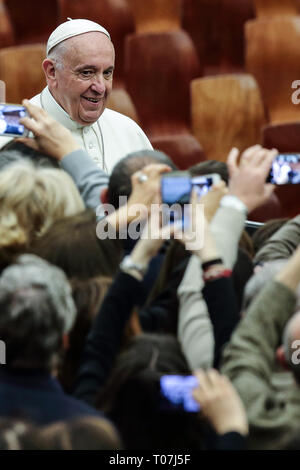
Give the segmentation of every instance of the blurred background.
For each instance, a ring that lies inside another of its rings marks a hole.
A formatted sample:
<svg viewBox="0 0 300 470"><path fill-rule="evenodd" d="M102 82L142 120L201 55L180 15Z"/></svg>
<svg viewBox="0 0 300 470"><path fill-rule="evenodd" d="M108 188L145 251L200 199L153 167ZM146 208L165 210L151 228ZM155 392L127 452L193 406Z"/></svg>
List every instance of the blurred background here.
<svg viewBox="0 0 300 470"><path fill-rule="evenodd" d="M25 0L0 0L0 79L6 83L6 102L18 103L38 93L46 85L41 65L45 52L45 44L52 30L68 18L84 18L96 21L109 30L116 49L116 66L113 92L109 100L108 107L127 115L139 123L156 149L162 150L171 156L180 169L185 169L198 162L207 159L226 160L229 151L234 145L241 150L258 143L270 148L276 147L281 152L300 152L300 97L300 0ZM256 219L261 221L280 216L294 216L300 212L299 186L277 188L274 198Z"/></svg>

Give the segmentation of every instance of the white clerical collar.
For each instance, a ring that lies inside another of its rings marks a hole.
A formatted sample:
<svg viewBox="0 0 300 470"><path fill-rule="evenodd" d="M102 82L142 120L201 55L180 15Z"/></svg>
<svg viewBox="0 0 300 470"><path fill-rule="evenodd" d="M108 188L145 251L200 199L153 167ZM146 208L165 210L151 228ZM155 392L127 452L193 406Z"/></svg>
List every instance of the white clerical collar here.
<svg viewBox="0 0 300 470"><path fill-rule="evenodd" d="M52 95L48 87L45 87L40 96L41 106L44 110L45 108L49 114L55 119L71 131L75 131L84 127L89 128L93 126L84 126L71 119L69 115L65 111L57 102Z"/></svg>

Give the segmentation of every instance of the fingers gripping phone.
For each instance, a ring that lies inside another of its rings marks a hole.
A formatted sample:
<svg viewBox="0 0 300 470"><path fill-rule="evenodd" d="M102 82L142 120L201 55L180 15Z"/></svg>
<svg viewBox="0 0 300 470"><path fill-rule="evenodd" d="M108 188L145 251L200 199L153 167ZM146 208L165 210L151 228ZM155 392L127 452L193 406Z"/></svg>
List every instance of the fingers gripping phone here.
<svg viewBox="0 0 300 470"><path fill-rule="evenodd" d="M22 124L19 123L20 119L28 115L26 108L24 106L17 104L0 103L0 135L5 136L20 137L24 137L28 136L29 132Z"/></svg>
<svg viewBox="0 0 300 470"><path fill-rule="evenodd" d="M193 177L192 178L188 172L173 172L164 174L161 180L161 188L162 202L169 205L176 204L189 204L192 190L194 187L200 197L205 194L211 189L211 187L221 180L220 175L216 174L209 174Z"/></svg>
<svg viewBox="0 0 300 470"><path fill-rule="evenodd" d="M278 185L296 184L300 184L300 154L278 154L273 161L269 176L267 181L273 184Z"/></svg>

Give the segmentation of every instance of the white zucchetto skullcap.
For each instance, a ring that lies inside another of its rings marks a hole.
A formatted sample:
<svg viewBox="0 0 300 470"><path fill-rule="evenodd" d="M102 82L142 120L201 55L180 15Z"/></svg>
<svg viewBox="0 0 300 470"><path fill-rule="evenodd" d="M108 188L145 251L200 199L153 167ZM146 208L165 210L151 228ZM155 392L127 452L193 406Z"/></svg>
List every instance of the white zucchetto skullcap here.
<svg viewBox="0 0 300 470"><path fill-rule="evenodd" d="M52 32L48 40L47 45L47 55L53 47L65 40L69 38L89 32L100 32L106 35L110 40L110 35L107 30L97 23L89 20L83 19L74 19L68 18L68 21L61 24Z"/></svg>

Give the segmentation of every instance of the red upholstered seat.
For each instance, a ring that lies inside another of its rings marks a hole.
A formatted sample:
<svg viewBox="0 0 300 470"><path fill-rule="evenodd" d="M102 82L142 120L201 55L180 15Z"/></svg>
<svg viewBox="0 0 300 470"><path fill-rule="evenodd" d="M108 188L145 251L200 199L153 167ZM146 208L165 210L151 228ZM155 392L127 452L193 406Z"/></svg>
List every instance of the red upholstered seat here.
<svg viewBox="0 0 300 470"><path fill-rule="evenodd" d="M300 213L300 185L287 185L283 186L277 186L275 192L280 202L282 209L282 216L287 217L294 217Z"/></svg>
<svg viewBox="0 0 300 470"><path fill-rule="evenodd" d="M259 131L264 123L264 112L258 87L253 77L245 74L239 75L221 75L213 77L207 77L194 80L191 85L192 109L192 132L201 144L207 158L222 161L226 161L228 153L234 145L241 151L252 145L260 143L261 136Z"/></svg>
<svg viewBox="0 0 300 470"><path fill-rule="evenodd" d="M44 44L36 44L32 45L17 46L0 49L0 79L6 83L6 102L21 103L23 98L30 98L41 91L44 87L46 83L44 73L42 69L42 62L45 57L46 49Z"/></svg>
<svg viewBox="0 0 300 470"><path fill-rule="evenodd" d="M268 111L269 116L271 123L276 123L300 120L300 107L295 105L292 100L292 96L295 91L292 87L294 81L300 79L300 16L287 16L283 17L275 17L271 19L264 19L251 21L246 24L247 52L246 59L248 72L254 75L260 87L263 100Z"/></svg>
<svg viewBox="0 0 300 470"><path fill-rule="evenodd" d="M194 42L201 62L203 63L205 75L242 71L244 67L244 23L255 16L252 0L183 0L183 27L191 36Z"/></svg>
<svg viewBox="0 0 300 470"><path fill-rule="evenodd" d="M264 17L271 18L269 17L288 15L295 15L298 13L298 9L297 0L253 0L257 17L261 18Z"/></svg>
<svg viewBox="0 0 300 470"><path fill-rule="evenodd" d="M13 45L15 39L14 37L14 33L10 18L8 14L6 6L4 2L4 0L0 0L0 48L9 46Z"/></svg>
<svg viewBox="0 0 300 470"><path fill-rule="evenodd" d="M5 4L14 30L15 40L17 44L46 42L51 32L58 25L58 0L5 0Z"/></svg>
<svg viewBox="0 0 300 470"><path fill-rule="evenodd" d="M180 135L174 135L158 137L151 139L152 144L154 149L162 151L166 153L173 161L180 170L184 170L206 159L202 148L198 141L190 134L182 134Z"/></svg>
<svg viewBox="0 0 300 470"><path fill-rule="evenodd" d="M107 101L106 107L125 115L129 117L138 123L139 122L137 112L135 107L129 95L124 88L114 88L113 89Z"/></svg>
<svg viewBox="0 0 300 470"><path fill-rule="evenodd" d="M220 70L222 73L235 72L244 72L245 64L245 46L244 27L246 22L255 17L255 14L252 0L221 0L220 12L221 20L221 55Z"/></svg>
<svg viewBox="0 0 300 470"><path fill-rule="evenodd" d="M269 220L279 218L283 216L283 210L279 199L276 193L273 193L267 202L253 211L248 215L248 219L252 221L261 222L265 222Z"/></svg>
<svg viewBox="0 0 300 470"><path fill-rule="evenodd" d="M136 31L137 33L154 32L177 30L181 28L181 16L182 0L149 0L145 1L137 0L128 0L128 2L131 7L134 18Z"/></svg>
<svg viewBox="0 0 300 470"><path fill-rule="evenodd" d="M114 74L114 87L123 86L124 76L124 43L126 35L134 32L134 22L131 10L126 0L103 0L99 1L91 0L59 0L60 8L60 12L59 16L60 22L66 21L67 17L74 19L79 18L85 18L99 23L109 31L116 50L116 68Z"/></svg>
<svg viewBox="0 0 300 470"><path fill-rule="evenodd" d="M295 152L300 153L300 118L299 121L293 122L289 122L281 124L264 126L262 130L262 137L263 145L267 148L277 148L281 152ZM300 104L299 106L299 113L300 111Z"/></svg>
<svg viewBox="0 0 300 470"><path fill-rule="evenodd" d="M173 32L149 33L128 36L126 42L126 85L137 111L142 128L151 137L190 132L190 94L189 89L190 81L200 75L200 67L194 46L189 36L183 31L171 31Z"/></svg>
<svg viewBox="0 0 300 470"><path fill-rule="evenodd" d="M218 72L221 59L221 39L220 16L215 14L219 10L220 0L183 0L183 12L182 25L191 37L194 43L200 60L204 67L204 73L211 72L217 73Z"/></svg>

